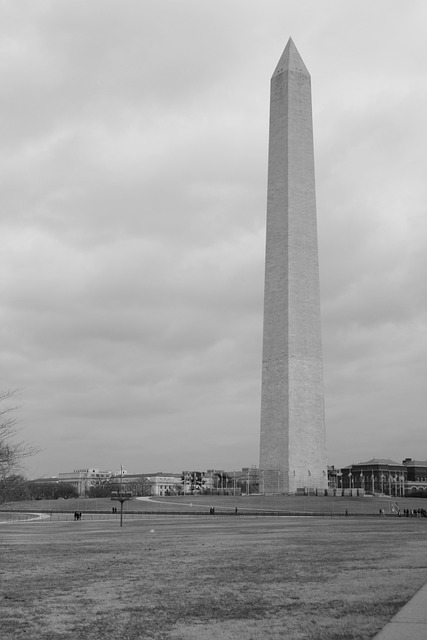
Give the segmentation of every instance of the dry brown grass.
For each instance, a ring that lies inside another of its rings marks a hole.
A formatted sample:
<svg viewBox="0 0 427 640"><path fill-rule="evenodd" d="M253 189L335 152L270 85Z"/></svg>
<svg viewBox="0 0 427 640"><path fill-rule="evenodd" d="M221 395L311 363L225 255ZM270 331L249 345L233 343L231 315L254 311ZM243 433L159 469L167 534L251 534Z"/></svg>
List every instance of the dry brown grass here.
<svg viewBox="0 0 427 640"><path fill-rule="evenodd" d="M80 638L94 640L280 640L366 640L372 637L427 579L426 554L427 519L352 519L211 517L205 518L126 519L122 529L113 520L1 524L3 577L0 594L0 615L3 640L39 639L44 640Z"/></svg>

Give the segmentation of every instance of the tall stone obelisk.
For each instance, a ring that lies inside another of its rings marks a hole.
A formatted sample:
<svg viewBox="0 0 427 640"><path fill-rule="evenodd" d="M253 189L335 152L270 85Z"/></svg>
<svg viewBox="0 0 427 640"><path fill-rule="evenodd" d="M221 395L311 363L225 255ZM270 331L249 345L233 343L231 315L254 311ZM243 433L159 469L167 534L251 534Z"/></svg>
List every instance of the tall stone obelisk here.
<svg viewBox="0 0 427 640"><path fill-rule="evenodd" d="M327 471L320 305L314 162L310 75L293 42L290 38L271 79L265 284L260 453L260 488L268 492L294 493L301 489L308 491L327 489Z"/></svg>

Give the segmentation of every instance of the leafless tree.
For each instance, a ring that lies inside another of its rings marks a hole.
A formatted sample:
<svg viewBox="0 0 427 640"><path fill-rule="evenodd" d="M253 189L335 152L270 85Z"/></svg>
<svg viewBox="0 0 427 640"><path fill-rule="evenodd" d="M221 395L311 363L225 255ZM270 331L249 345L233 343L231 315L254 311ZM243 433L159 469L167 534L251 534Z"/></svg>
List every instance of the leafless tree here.
<svg viewBox="0 0 427 640"><path fill-rule="evenodd" d="M4 480L9 476L16 473L20 469L24 459L37 453L38 449L25 442L17 440L19 429L15 415L17 407L9 405L9 401L14 397L18 390L10 390L6 392L0 392L0 480Z"/></svg>

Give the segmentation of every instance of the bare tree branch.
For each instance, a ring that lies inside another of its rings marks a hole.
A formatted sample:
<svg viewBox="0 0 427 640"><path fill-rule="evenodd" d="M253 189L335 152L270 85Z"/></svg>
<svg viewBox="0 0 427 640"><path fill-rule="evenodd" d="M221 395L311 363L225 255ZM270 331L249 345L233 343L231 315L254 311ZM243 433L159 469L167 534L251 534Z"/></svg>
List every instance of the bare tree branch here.
<svg viewBox="0 0 427 640"><path fill-rule="evenodd" d="M15 415L16 410L20 407L5 404L19 392L19 389L0 392L0 478L3 479L19 470L23 460L37 453L38 449L23 441L17 441L16 439L19 429Z"/></svg>

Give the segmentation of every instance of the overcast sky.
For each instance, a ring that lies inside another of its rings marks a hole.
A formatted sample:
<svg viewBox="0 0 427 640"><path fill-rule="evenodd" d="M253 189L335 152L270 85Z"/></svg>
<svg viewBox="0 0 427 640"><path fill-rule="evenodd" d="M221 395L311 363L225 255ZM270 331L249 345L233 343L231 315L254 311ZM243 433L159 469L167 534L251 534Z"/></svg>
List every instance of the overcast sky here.
<svg viewBox="0 0 427 640"><path fill-rule="evenodd" d="M328 463L340 466L377 457L427 459L427 49L425 0L306 0L3 0L0 4L0 274L0 389L18 389L20 436L42 449L26 466L30 477L87 467L144 472L216 468L236 469L258 463L269 101L269 80L290 35L312 76L322 310Z"/></svg>

